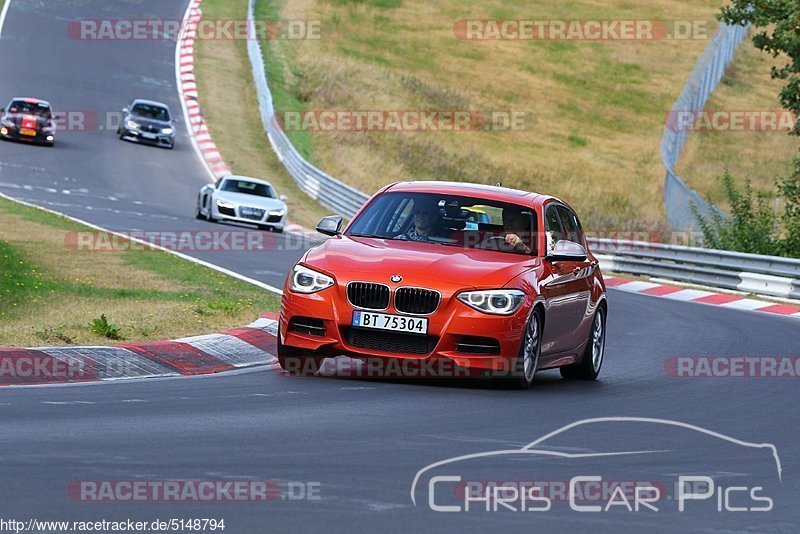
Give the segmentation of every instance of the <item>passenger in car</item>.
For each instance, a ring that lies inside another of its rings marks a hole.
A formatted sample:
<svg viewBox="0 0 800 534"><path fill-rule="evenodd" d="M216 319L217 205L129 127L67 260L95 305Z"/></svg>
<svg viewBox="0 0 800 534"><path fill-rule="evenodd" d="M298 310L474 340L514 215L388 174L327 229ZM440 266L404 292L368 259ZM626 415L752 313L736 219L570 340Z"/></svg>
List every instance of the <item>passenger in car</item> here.
<svg viewBox="0 0 800 534"><path fill-rule="evenodd" d="M530 254L532 250L523 237L527 238L528 243L532 243L532 234L531 229L532 220L531 213L515 208L508 208L503 211L503 229L505 233L504 240L505 244L513 248L518 251Z"/></svg>

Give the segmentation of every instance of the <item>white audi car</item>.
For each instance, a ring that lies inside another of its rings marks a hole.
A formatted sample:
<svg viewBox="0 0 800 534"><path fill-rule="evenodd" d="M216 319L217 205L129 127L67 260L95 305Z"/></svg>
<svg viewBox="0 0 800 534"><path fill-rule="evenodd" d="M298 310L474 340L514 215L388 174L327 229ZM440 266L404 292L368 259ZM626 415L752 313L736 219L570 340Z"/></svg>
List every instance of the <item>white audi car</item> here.
<svg viewBox="0 0 800 534"><path fill-rule="evenodd" d="M198 195L196 209L196 218L215 222L221 220L258 225L259 229L283 232L287 215L286 195L278 196L270 183L255 178L231 175L220 178L216 183L204 185Z"/></svg>

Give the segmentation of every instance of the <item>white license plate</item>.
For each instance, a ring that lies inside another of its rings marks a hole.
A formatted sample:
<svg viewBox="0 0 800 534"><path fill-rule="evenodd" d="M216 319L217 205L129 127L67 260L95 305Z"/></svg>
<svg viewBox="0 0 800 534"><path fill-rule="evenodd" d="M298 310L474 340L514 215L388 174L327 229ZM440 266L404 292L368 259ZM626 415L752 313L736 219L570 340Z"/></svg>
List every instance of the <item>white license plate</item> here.
<svg viewBox="0 0 800 534"><path fill-rule="evenodd" d="M148 133L141 133L142 137L146 139L153 140L157 138L156 134Z"/></svg>
<svg viewBox="0 0 800 534"><path fill-rule="evenodd" d="M352 326L356 327L407 333L422 334L427 334L428 319L362 311L356 309L353 314Z"/></svg>

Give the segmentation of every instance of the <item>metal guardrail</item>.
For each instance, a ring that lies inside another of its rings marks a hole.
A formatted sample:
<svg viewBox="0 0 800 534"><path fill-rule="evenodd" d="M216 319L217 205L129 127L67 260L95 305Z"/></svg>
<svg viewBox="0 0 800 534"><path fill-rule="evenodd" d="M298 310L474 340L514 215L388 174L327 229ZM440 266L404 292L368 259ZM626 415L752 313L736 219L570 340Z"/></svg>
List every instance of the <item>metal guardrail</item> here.
<svg viewBox="0 0 800 534"><path fill-rule="evenodd" d="M600 261L602 270L663 278L701 285L783 298L800 298L800 259L795 259L699 248L644 242L589 238L589 243L592 250Z"/></svg>
<svg viewBox="0 0 800 534"><path fill-rule="evenodd" d="M307 162L294 147L276 120L272 96L268 86L264 61L259 39L248 39L247 46L256 88L262 122L272 147L287 170L301 189L324 206L345 217L352 218L361 206L368 200L370 196L330 176ZM249 0L248 11L249 35L256 35L254 10L256 0Z"/></svg>
<svg viewBox="0 0 800 534"><path fill-rule="evenodd" d="M695 67L670 113L666 122L661 144L662 157L666 170L664 200L668 224L674 229L689 230L696 228L697 222L691 206L695 206L700 214L706 217L717 208L708 204L677 175L676 168L689 131L677 123L676 118L680 112L689 112L694 116L703 110L711 94L719 84L738 47L746 37L749 27L721 24L715 33L706 49L697 62Z"/></svg>

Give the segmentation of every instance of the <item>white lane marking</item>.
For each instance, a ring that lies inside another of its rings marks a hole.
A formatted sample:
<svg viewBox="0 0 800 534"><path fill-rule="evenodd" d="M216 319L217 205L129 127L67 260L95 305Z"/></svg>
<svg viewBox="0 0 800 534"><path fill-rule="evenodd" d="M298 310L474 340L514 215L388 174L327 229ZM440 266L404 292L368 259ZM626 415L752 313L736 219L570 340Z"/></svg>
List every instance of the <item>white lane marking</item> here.
<svg viewBox="0 0 800 534"><path fill-rule="evenodd" d="M92 405L97 404L96 402L86 401L41 401L41 404L56 405Z"/></svg>
<svg viewBox="0 0 800 534"><path fill-rule="evenodd" d="M4 25L12 0L6 0L2 11L0 14L0 38L2 35L2 33Z"/></svg>

